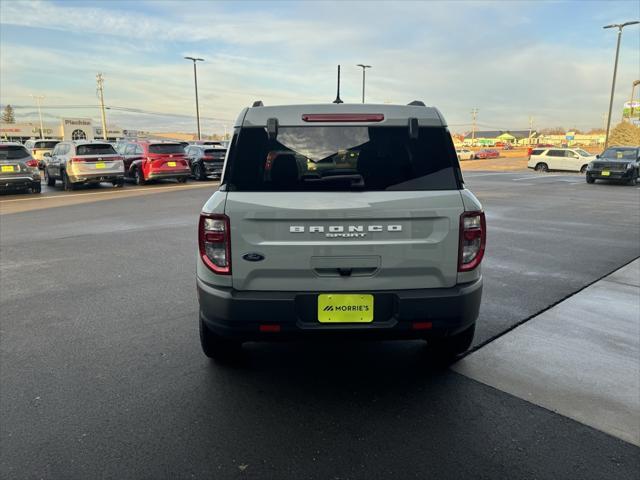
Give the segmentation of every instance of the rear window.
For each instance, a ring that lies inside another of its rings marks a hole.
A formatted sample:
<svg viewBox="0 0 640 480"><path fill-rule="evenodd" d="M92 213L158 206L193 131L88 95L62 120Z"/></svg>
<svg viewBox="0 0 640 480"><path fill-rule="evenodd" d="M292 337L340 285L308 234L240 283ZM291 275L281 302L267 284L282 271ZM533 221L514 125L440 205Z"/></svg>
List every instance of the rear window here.
<svg viewBox="0 0 640 480"><path fill-rule="evenodd" d="M149 147L149 153L156 154L184 154L184 147L180 144L150 144Z"/></svg>
<svg viewBox="0 0 640 480"><path fill-rule="evenodd" d="M457 178L458 160L449 134L445 128L420 128L418 139L410 139L407 127L377 127L355 126L350 127L318 126L306 127L281 127L275 140L269 140L265 128L243 128L234 136L224 182L231 189L241 191L324 191L379 190L398 191L449 190L460 188Z"/></svg>
<svg viewBox="0 0 640 480"><path fill-rule="evenodd" d="M85 145L81 145L77 146L76 153L78 155L104 155L115 154L117 153L112 145L108 144L89 144Z"/></svg>
<svg viewBox="0 0 640 480"><path fill-rule="evenodd" d="M531 153L532 157L534 155L542 155L545 151L545 149L533 149Z"/></svg>
<svg viewBox="0 0 640 480"><path fill-rule="evenodd" d="M226 153L226 149L208 149L204 151L204 155L212 157L215 159L224 159Z"/></svg>
<svg viewBox="0 0 640 480"><path fill-rule="evenodd" d="M33 147L35 149L52 149L60 142L56 141L39 141L35 143Z"/></svg>
<svg viewBox="0 0 640 480"><path fill-rule="evenodd" d="M31 156L28 152L23 146L13 145L5 145L0 147L0 160L12 160L24 158Z"/></svg>

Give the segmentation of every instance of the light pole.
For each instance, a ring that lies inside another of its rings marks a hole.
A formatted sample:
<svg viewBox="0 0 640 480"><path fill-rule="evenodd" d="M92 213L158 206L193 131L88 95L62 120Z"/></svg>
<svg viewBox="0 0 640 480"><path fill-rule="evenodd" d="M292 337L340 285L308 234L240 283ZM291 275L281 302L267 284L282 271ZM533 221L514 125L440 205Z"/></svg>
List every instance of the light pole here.
<svg viewBox="0 0 640 480"><path fill-rule="evenodd" d="M359 64L357 66L362 68L362 102L364 105L365 101L365 72L367 68L371 68L373 67L369 65Z"/></svg>
<svg viewBox="0 0 640 480"><path fill-rule="evenodd" d="M198 91L197 82L197 76L196 61L204 61L204 59L200 58L188 57L184 57L185 59L193 61L194 76L195 90L196 110L197 126L197 132L198 140L201 140L200 120L199 115Z"/></svg>
<svg viewBox="0 0 640 480"><path fill-rule="evenodd" d="M633 107L635 91L636 86L640 85L640 80L635 80L632 84L632 88L630 100L629 122L630 123L632 122L633 114L634 107Z"/></svg>
<svg viewBox="0 0 640 480"><path fill-rule="evenodd" d="M620 45L621 37L623 28L626 26L632 25L640 23L640 21L633 21L620 24L613 24L602 27L605 29L614 28L618 29L617 45L614 64L614 68L611 92L609 106L607 125L605 136L605 143L604 148L606 149L608 145L610 128L612 108L613 102L616 79Z"/></svg>
<svg viewBox="0 0 640 480"><path fill-rule="evenodd" d="M43 123L41 111L41 104L40 102L46 97L42 96L30 95L31 97L35 99L37 104L39 116L40 130L40 139L44 139L43 127Z"/></svg>

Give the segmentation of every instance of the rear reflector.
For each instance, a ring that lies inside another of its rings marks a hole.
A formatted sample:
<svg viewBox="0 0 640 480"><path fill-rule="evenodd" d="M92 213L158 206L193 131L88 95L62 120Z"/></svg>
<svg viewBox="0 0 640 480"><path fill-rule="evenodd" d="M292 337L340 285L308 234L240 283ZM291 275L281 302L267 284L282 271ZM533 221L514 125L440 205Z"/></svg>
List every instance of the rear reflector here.
<svg viewBox="0 0 640 480"><path fill-rule="evenodd" d="M379 122L384 120L384 114L362 114L340 113L336 113L332 114L302 114L302 120L306 122Z"/></svg>
<svg viewBox="0 0 640 480"><path fill-rule="evenodd" d="M276 333L281 331L281 327L280 325L266 324L260 324L259 327L260 332L269 332Z"/></svg>
<svg viewBox="0 0 640 480"><path fill-rule="evenodd" d="M412 329L415 330L427 330L432 328L432 322L413 322L412 325Z"/></svg>

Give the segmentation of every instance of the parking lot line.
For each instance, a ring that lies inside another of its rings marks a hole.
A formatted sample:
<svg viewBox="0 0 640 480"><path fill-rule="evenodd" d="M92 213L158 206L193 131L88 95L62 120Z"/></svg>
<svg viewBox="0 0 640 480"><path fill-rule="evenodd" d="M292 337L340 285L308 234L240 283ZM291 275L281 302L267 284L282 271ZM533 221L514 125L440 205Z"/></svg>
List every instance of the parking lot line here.
<svg viewBox="0 0 640 480"><path fill-rule="evenodd" d="M127 189L122 189L100 192L92 192L71 194L47 195L43 195L17 199L0 200L0 204L18 202L25 202L37 200L63 199L80 196L107 195L114 195L126 193L144 192L148 192L150 193L162 190L182 189L189 188L201 188L211 186L211 183L205 183L201 184L194 184L186 186L183 185L179 186L157 187L149 188Z"/></svg>

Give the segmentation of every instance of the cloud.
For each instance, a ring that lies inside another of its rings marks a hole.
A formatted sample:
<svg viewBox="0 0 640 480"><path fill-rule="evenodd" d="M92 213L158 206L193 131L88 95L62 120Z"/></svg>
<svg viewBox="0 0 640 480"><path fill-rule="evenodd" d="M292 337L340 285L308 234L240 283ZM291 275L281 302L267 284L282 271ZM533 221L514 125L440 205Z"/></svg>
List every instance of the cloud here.
<svg viewBox="0 0 640 480"><path fill-rule="evenodd" d="M360 102L361 70L354 65L365 61L374 67L367 71L367 101L405 103L417 98L439 107L456 130L464 130L470 122L469 109L479 107L481 124L499 128L527 127L530 114L540 126L566 125L584 128L601 125L601 114L608 107L614 40L601 32L600 25L577 23L573 31L558 27L563 19L548 16L549 3L519 3L512 8L493 2L330 3L162 2L131 5L117 2L88 6L39 2L3 2L0 21L5 26L0 47L0 103L28 104L29 93L47 94L46 103L64 105L95 104L95 73L104 72L106 103L173 114L165 117L108 112L117 121L164 126L189 125L194 110L192 69L183 55L201 55L207 62L197 64L201 112L209 129L232 123L240 109L260 98L267 104L300 103L325 103L335 98L335 65L343 64L342 97L345 101ZM630 38L623 42L615 110L628 97L631 81L638 76L639 45ZM557 3L552 8L572 10L576 5ZM627 11L625 4L614 3L611 10Z"/></svg>

